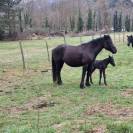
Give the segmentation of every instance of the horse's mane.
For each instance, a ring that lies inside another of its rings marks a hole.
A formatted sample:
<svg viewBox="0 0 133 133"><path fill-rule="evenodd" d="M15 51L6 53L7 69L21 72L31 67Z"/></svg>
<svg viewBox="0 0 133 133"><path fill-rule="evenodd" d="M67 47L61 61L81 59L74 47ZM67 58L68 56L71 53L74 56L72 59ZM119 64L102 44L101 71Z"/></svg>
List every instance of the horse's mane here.
<svg viewBox="0 0 133 133"><path fill-rule="evenodd" d="M83 45L90 45L91 44L96 45L100 43L102 43L103 39L103 37L99 37L101 38L97 38L87 42L80 44Z"/></svg>

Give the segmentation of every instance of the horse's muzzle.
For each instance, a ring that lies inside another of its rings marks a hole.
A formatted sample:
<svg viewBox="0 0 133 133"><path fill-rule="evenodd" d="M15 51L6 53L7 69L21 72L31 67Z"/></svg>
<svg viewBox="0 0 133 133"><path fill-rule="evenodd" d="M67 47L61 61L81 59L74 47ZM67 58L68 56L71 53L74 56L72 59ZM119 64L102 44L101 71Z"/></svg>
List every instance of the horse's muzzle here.
<svg viewBox="0 0 133 133"><path fill-rule="evenodd" d="M112 49L112 53L115 54L117 53L117 49L115 47Z"/></svg>

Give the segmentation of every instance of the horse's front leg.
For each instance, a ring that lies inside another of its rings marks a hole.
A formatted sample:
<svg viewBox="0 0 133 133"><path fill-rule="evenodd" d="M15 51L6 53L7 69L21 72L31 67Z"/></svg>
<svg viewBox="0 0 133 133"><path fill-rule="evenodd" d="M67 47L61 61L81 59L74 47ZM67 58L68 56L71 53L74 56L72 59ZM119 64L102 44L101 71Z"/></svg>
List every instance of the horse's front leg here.
<svg viewBox="0 0 133 133"><path fill-rule="evenodd" d="M80 86L81 90L82 89L85 87L84 83L84 79L86 74L87 68L87 66L83 66L82 71L82 76Z"/></svg>
<svg viewBox="0 0 133 133"><path fill-rule="evenodd" d="M103 74L104 80L104 84L107 85L106 78L105 70L103 70Z"/></svg>

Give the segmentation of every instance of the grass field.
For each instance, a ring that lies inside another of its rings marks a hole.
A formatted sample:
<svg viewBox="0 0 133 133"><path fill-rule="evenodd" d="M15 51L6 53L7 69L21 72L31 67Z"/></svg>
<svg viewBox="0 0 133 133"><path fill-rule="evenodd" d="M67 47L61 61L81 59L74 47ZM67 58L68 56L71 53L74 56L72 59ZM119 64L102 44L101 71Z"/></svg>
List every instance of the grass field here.
<svg viewBox="0 0 133 133"><path fill-rule="evenodd" d="M47 55L46 48L44 40L35 40L23 41L23 46L25 57L27 70L25 71L22 70L22 64L20 51L18 42L0 42L0 133L70 133L133 133L133 48L126 46L126 37L124 42L122 42L122 34L120 43L117 35L115 44L119 52L114 56L116 64L116 67L109 66L107 70L107 80L108 86L98 86L98 72L96 71L93 76L94 83L91 87L87 87L83 90L80 89L79 86L81 75L81 68L71 68L65 65L62 72L62 78L65 83L61 86L57 86L52 84L52 78L50 70L45 73L40 71L47 69L51 69L50 64L47 59ZM55 38L51 40L47 39L50 52L51 49L59 44L63 43L63 38ZM80 39L76 37L71 38L67 37L66 39L68 43L75 45L80 43ZM102 59L107 57L110 53L104 50L99 54L98 59ZM37 109L36 105L42 101L46 103L43 108ZM91 37L82 37L82 41L86 41L91 39Z"/></svg>

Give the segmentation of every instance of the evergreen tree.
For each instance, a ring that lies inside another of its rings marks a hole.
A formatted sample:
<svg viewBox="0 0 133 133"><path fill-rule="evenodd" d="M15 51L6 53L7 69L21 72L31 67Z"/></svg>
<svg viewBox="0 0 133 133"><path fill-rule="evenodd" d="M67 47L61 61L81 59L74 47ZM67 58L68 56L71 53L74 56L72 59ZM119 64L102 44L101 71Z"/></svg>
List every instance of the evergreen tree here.
<svg viewBox="0 0 133 133"><path fill-rule="evenodd" d="M0 0L0 13L1 11L3 15L1 16L5 16L1 18L1 17L0 15L0 19L2 19L2 23L4 23L4 27L2 27L2 29L6 29L6 33L7 31L10 37L11 35L13 38L13 35L16 31L16 27L18 26L16 26L18 23L17 16L18 18L18 10L15 9L15 6L19 4L21 1L22 0Z"/></svg>
<svg viewBox="0 0 133 133"><path fill-rule="evenodd" d="M131 30L133 33L133 17L132 19Z"/></svg>
<svg viewBox="0 0 133 133"><path fill-rule="evenodd" d="M120 13L118 21L118 31L121 32L122 30L122 13Z"/></svg>
<svg viewBox="0 0 133 133"><path fill-rule="evenodd" d="M87 30L92 30L92 12L93 11L89 10L87 22Z"/></svg>
<svg viewBox="0 0 133 133"><path fill-rule="evenodd" d="M94 10L93 19L93 31L95 31L96 27L96 12Z"/></svg>
<svg viewBox="0 0 133 133"><path fill-rule="evenodd" d="M72 17L70 17L70 27L71 31L74 31L75 27L75 20L74 16Z"/></svg>
<svg viewBox="0 0 133 133"><path fill-rule="evenodd" d="M22 21L22 10L20 8L19 12L19 16L18 14L19 20L19 28L20 30L18 31L23 32Z"/></svg>
<svg viewBox="0 0 133 133"><path fill-rule="evenodd" d="M84 23L82 18L80 10L79 9L79 14L78 18L77 29L78 32L82 32L83 30Z"/></svg>
<svg viewBox="0 0 133 133"><path fill-rule="evenodd" d="M131 27L130 22L130 16L127 15L125 19L125 30L128 32L130 32L130 25Z"/></svg>
<svg viewBox="0 0 133 133"><path fill-rule="evenodd" d="M45 21L45 28L49 28L48 16L47 18L46 16Z"/></svg>
<svg viewBox="0 0 133 133"><path fill-rule="evenodd" d="M101 14L99 10L97 18L97 24L98 22L97 27L100 31L102 29L102 25Z"/></svg>
<svg viewBox="0 0 133 133"><path fill-rule="evenodd" d="M113 18L113 28L116 33L118 30L118 15L117 11L116 11Z"/></svg>
<svg viewBox="0 0 133 133"><path fill-rule="evenodd" d="M32 28L32 18L30 18L29 21L30 28Z"/></svg>

